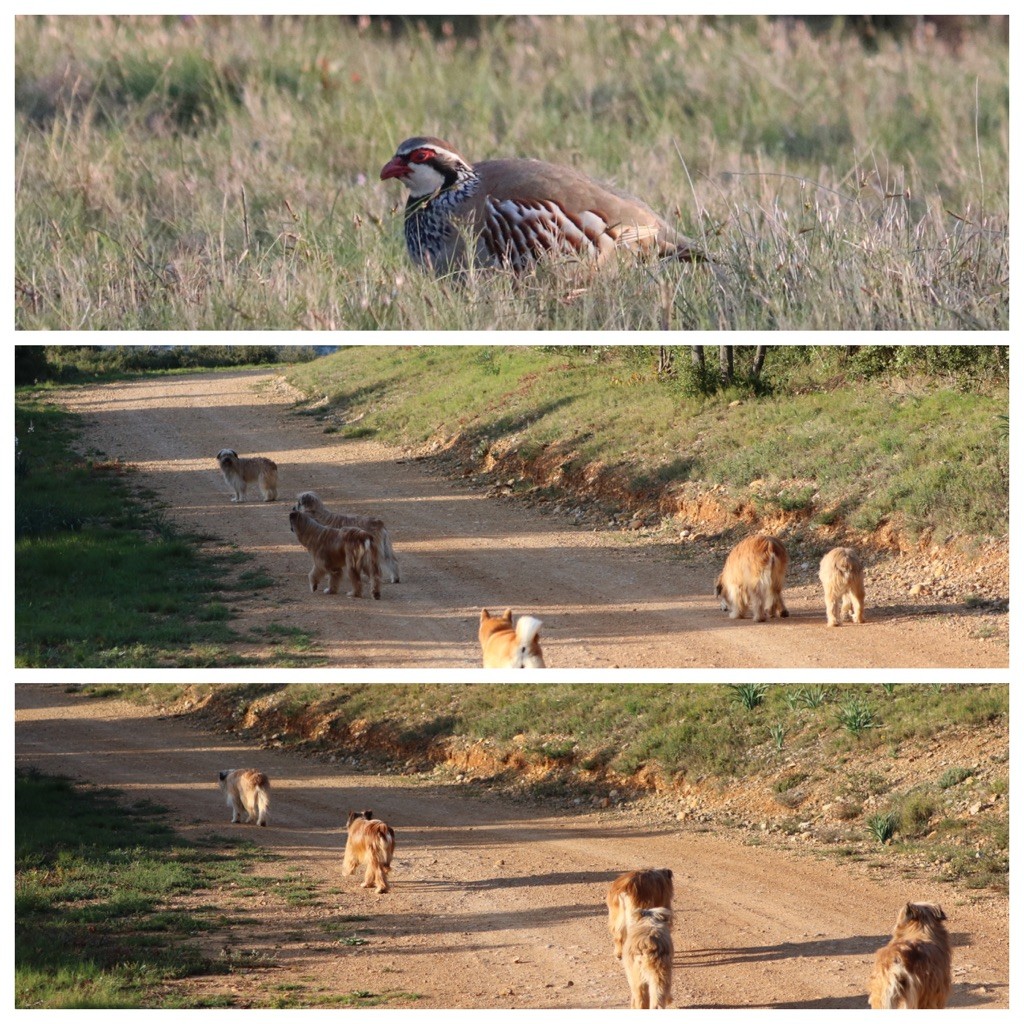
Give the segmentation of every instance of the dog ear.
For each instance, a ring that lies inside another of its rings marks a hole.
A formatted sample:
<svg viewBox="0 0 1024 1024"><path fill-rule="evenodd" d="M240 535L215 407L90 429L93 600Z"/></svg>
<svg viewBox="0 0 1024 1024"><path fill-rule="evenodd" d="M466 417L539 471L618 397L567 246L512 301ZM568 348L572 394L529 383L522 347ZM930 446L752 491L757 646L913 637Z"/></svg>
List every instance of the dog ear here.
<svg viewBox="0 0 1024 1024"><path fill-rule="evenodd" d="M229 770L223 770L219 772L218 778L222 781L226 778L229 773Z"/></svg>
<svg viewBox="0 0 1024 1024"><path fill-rule="evenodd" d="M372 810L363 810L363 817L367 820L373 820L373 814Z"/></svg>
<svg viewBox="0 0 1024 1024"><path fill-rule="evenodd" d="M501 618L511 623L513 618L511 608L506 608Z"/></svg>
<svg viewBox="0 0 1024 1024"><path fill-rule="evenodd" d="M480 618L481 623L490 620L491 616L487 608L481 609Z"/></svg>

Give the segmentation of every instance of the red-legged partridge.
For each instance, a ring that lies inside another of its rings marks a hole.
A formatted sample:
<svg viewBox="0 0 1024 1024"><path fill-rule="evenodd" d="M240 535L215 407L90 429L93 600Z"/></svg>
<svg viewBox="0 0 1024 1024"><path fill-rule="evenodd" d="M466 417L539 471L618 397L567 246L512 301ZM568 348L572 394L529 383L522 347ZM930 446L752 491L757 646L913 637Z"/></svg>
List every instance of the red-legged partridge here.
<svg viewBox="0 0 1024 1024"><path fill-rule="evenodd" d="M705 258L698 245L673 229L642 201L596 182L571 168L530 159L500 159L471 164L447 142L428 136L407 139L381 171L381 179L399 178L409 190L404 227L407 247L413 262L441 273L467 266L467 245L475 248L475 266L506 266L520 272L546 252L602 261L617 249L691 261Z"/></svg>

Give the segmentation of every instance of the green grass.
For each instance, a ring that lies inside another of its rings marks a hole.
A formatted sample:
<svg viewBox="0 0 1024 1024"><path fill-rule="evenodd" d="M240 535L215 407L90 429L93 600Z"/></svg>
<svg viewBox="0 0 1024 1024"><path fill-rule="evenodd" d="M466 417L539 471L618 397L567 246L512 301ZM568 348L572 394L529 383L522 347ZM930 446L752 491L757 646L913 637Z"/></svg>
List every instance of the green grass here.
<svg viewBox="0 0 1024 1024"><path fill-rule="evenodd" d="M250 869L255 859L242 845L227 850L227 841L200 844L183 841L162 821L163 809L144 801L129 803L117 791L83 789L68 780L32 772L15 775L15 1005L20 1008L140 1008L182 1004L165 987L177 979L222 972L225 966L203 954L194 938L200 933L225 925L224 915L213 905L183 912L173 906L178 897L228 884Z"/></svg>
<svg viewBox="0 0 1024 1024"><path fill-rule="evenodd" d="M229 595L266 588L269 581L262 569L243 570L236 580L230 571L238 553L214 554L203 549L203 538L180 533L166 518L156 501L133 485L131 467L96 456L80 456L73 447L79 435L78 419L47 403L45 390L16 392L15 605L15 664L24 667L197 667L254 664L258 661L236 649L248 640L232 629ZM307 633L269 625L279 649L271 658L275 664L303 663L312 642Z"/></svg>
<svg viewBox="0 0 1024 1024"><path fill-rule="evenodd" d="M637 502L658 502L666 512L689 500L721 506L723 518L739 505L766 515L783 508L801 520L818 514L836 527L870 532L883 522L917 537L926 532L1004 536L1008 519L1009 446L998 419L1007 410L1006 353L974 349L972 359L953 346L914 351L865 345L854 353L828 346L769 349L758 395L738 387L709 397L686 393L676 376L657 373L657 353L652 347L390 347L360 345L295 368L289 378L317 404L315 414L328 426L355 419L386 443L417 446L433 440L454 446L464 464L543 486L553 479L591 495L596 489ZM672 348L674 366L688 365L688 348ZM738 362L748 360L749 348L737 351Z"/></svg>
<svg viewBox="0 0 1024 1024"><path fill-rule="evenodd" d="M385 329L396 330L679 329L1007 329L1008 321L1009 46L1001 29L979 19L954 57L940 42L881 37L873 49L838 31L810 34L801 25L760 18L480 18L478 32L450 37L421 31L361 31L347 18L22 17L15 20L16 326L31 329ZM549 266L517 283L502 274L476 276L460 285L438 281L411 268L401 240L402 187L377 176L401 139L426 132L447 136L472 159L523 154L568 163L639 194L713 253L719 269L620 266L583 291L565 266Z"/></svg>

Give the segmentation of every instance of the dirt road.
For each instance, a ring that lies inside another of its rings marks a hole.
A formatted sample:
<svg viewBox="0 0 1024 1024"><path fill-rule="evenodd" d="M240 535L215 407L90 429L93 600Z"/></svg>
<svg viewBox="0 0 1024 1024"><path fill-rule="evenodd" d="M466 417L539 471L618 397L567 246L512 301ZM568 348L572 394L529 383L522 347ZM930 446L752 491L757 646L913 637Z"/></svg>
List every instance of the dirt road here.
<svg viewBox="0 0 1024 1024"><path fill-rule="evenodd" d="M639 865L669 866L675 874L675 1006L683 1007L863 1008L873 951L883 944L897 908L908 899L941 901L948 914L954 943L954 1007L1008 1007L1008 923L1006 900L975 894L970 901L939 884L872 881L866 869L746 846L670 822L641 823L616 810L566 815L529 811L409 777L358 774L340 761L332 766L280 751L251 749L133 704L73 696L57 686L29 684L16 686L16 763L151 797L170 809L169 823L189 838L235 830L287 858L273 872L297 872L336 894L337 906L293 907L269 893L246 897L228 892L201 893L203 901L259 922L250 928L200 937L215 950L227 940L266 955L276 965L215 979L193 979L180 983L207 996L231 992L238 1005L260 1005L290 985L338 993L356 991L415 993L418 1007L614 1007L628 1005L628 988L606 932L603 892L618 870ZM371 807L397 829L398 841L391 893L379 896L340 876L341 820L346 808ZM215 780L217 770L246 764L262 766L273 779L270 827L232 826ZM366 946L340 946L327 931L332 922L365 915Z"/></svg>
<svg viewBox="0 0 1024 1024"><path fill-rule="evenodd" d="M170 504L169 516L187 529L214 536L251 553L277 584L240 604L239 631L276 624L313 631L330 666L383 668L478 667L476 631L480 607L532 612L544 621L543 640L550 668L727 668L1006 667L1006 645L974 639L947 614L926 616L906 606L873 607L869 581L869 623L828 630L817 583L789 586L785 595L792 617L763 624L728 620L712 595L720 563L683 561L670 546L640 546L629 533L576 529L555 517L454 486L382 444L327 435L313 418L293 413L299 396L271 371L247 371L158 378L69 390L61 396L68 408L87 417L86 444L139 467L142 481ZM401 562L402 584L386 585L380 602L308 592L309 559L289 532L287 513L298 492L313 489L336 510L382 516L389 525ZM233 504L214 458L222 447L271 457L280 464L280 500Z"/></svg>

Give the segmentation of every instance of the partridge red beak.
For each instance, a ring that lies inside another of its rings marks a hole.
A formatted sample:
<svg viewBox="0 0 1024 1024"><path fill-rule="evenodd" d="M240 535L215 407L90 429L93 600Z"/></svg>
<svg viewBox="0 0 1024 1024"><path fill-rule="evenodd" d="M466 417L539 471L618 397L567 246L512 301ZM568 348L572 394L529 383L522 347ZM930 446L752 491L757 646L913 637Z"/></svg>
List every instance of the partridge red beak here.
<svg viewBox="0 0 1024 1024"><path fill-rule="evenodd" d="M383 167L380 173L380 179L383 180L390 178L402 178L406 176L410 173L410 168L407 162L402 158L395 156Z"/></svg>

